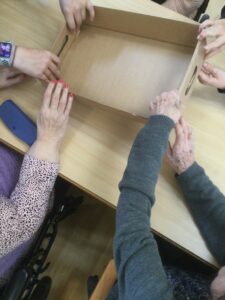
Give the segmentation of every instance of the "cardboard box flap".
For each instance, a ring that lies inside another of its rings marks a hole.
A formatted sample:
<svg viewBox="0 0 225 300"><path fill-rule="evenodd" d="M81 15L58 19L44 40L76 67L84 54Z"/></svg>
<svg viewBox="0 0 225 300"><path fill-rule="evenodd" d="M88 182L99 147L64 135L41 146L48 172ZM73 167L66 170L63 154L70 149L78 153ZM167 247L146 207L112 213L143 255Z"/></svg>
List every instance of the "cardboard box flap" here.
<svg viewBox="0 0 225 300"><path fill-rule="evenodd" d="M192 92L193 88L195 82L198 77L200 71L204 61L204 57L205 55L203 46L201 42L198 42L190 63L186 73L182 82L179 89L179 93L182 100L183 101L187 101L190 96Z"/></svg>
<svg viewBox="0 0 225 300"><path fill-rule="evenodd" d="M85 24L89 25L134 35L141 36L145 38L149 38L153 39L190 47L195 47L197 43L197 39L198 27L197 23L195 24L190 24L183 21L177 21L169 19L162 17L151 16L147 14L142 14L114 9L102 7L95 7L95 18L93 22L87 20Z"/></svg>
<svg viewBox="0 0 225 300"><path fill-rule="evenodd" d="M119 1L111 0L93 0L92 3L97 7L102 7L120 10L129 12L133 12L141 14L144 14L157 17L161 17L172 20L185 22L191 24L196 24L196 22L195 21L176 12L163 6L156 3L150 0L132 0L134 1L126 0Z"/></svg>

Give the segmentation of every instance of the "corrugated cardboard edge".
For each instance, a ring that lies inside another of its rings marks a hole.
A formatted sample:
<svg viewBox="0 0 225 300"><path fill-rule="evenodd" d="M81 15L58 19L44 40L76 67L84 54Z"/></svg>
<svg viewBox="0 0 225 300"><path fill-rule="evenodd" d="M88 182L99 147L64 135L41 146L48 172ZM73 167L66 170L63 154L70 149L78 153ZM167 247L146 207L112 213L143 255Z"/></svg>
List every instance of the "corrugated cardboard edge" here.
<svg viewBox="0 0 225 300"><path fill-rule="evenodd" d="M198 42L193 55L190 63L184 78L180 86L179 90L179 94L182 102L187 101L191 95L193 90L194 83L198 77L204 61L204 50L202 42Z"/></svg>

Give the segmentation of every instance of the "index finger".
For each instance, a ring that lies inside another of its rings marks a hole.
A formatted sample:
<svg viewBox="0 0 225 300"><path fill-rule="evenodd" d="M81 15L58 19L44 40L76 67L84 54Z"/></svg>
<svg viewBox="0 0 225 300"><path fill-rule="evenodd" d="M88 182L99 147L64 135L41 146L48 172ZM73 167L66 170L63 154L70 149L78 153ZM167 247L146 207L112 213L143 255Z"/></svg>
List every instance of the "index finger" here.
<svg viewBox="0 0 225 300"><path fill-rule="evenodd" d="M200 32L205 29L213 25L214 23L214 21L212 20L208 20L204 21L199 27L199 30Z"/></svg>
<svg viewBox="0 0 225 300"><path fill-rule="evenodd" d="M198 37L201 41L202 40L208 37L218 37L218 36L220 33L218 27L213 27L215 26L204 29L199 35Z"/></svg>
<svg viewBox="0 0 225 300"><path fill-rule="evenodd" d="M180 119L180 123L182 127L183 133L186 139L188 139L189 125L188 124L183 117Z"/></svg>
<svg viewBox="0 0 225 300"><path fill-rule="evenodd" d="M55 63L53 64L59 65L60 63L60 58L56 55L52 53L51 57L53 62Z"/></svg>
<svg viewBox="0 0 225 300"><path fill-rule="evenodd" d="M71 110L75 95L71 93L69 93L68 98L67 104L64 112L66 116L69 116Z"/></svg>
<svg viewBox="0 0 225 300"><path fill-rule="evenodd" d="M177 122L175 126L176 140L176 141L180 140L183 136L183 132L182 127L180 123L181 122Z"/></svg>
<svg viewBox="0 0 225 300"><path fill-rule="evenodd" d="M90 20L93 21L95 17L95 11L93 6L91 2L88 2L87 6L87 10L88 10L90 16Z"/></svg>
<svg viewBox="0 0 225 300"><path fill-rule="evenodd" d="M50 81L44 94L43 100L42 107L44 110L48 108L49 108L51 102L52 94L54 90L56 82L57 81L52 80L54 81Z"/></svg>

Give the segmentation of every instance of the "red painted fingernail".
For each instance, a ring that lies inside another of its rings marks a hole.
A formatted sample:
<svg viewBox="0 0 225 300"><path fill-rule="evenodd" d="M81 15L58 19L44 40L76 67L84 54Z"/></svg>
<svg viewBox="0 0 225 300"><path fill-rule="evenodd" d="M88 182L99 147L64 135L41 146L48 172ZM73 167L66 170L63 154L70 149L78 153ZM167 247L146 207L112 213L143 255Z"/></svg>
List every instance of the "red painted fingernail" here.
<svg viewBox="0 0 225 300"><path fill-rule="evenodd" d="M65 83L64 83L63 87L68 89L69 87L69 85Z"/></svg>
<svg viewBox="0 0 225 300"><path fill-rule="evenodd" d="M51 80L51 83L56 84L57 82L57 80Z"/></svg>
<svg viewBox="0 0 225 300"><path fill-rule="evenodd" d="M75 94L70 92L69 95L71 97L75 97Z"/></svg>
<svg viewBox="0 0 225 300"><path fill-rule="evenodd" d="M64 84L62 83L64 83L63 79L61 79L57 82L60 83Z"/></svg>

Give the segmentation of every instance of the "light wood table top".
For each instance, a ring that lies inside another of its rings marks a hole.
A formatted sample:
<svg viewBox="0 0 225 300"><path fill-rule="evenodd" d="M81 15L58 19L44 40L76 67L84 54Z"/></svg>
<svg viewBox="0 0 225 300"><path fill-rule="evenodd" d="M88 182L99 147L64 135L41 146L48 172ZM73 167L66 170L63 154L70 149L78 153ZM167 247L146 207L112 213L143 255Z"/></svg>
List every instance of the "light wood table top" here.
<svg viewBox="0 0 225 300"><path fill-rule="evenodd" d="M143 125L134 119L125 119L115 113L109 112L77 102L73 108L67 133L61 155L61 175L73 184L84 190L112 207L116 207L119 195L118 184L123 174L131 146L136 135ZM224 95L220 95L213 89L196 84L193 95L186 107L185 116L195 130L196 146L196 159L202 165L218 187L225 193L225 162L224 158L225 144L225 102ZM14 40L17 44L25 46L50 49L52 44L64 22L56 0L47 1L41 0L25 0L21 1L13 0L2 0L1 5L0 28L1 26L0 40ZM184 203L181 192L168 165L164 163L157 187L156 198L157 200L152 212L152 228L161 235L200 258L210 263L215 264L214 260L201 237ZM12 88L0 91L0 102L6 99L11 98L29 115L34 119L41 102L44 89L43 85L37 80L30 79L24 83ZM110 7L121 8L128 10L142 12L149 9L147 0L106 0L106 5ZM0 139L12 147L24 153L28 147L16 138L0 122ZM218 16L224 0L211 0L209 10L212 16ZM183 17L165 9L166 14L169 18L184 19ZM225 62L223 53L213 60L220 66ZM103 2L103 0L94 0L96 4Z"/></svg>

